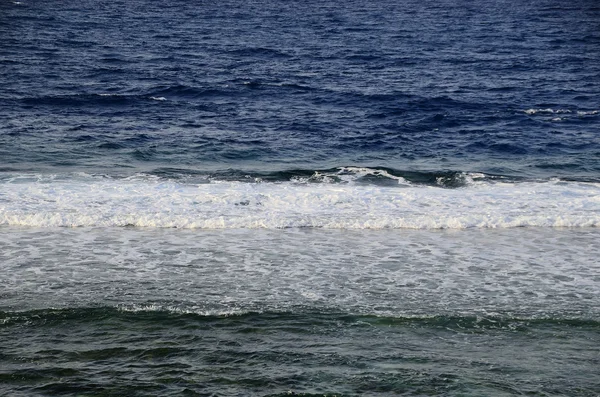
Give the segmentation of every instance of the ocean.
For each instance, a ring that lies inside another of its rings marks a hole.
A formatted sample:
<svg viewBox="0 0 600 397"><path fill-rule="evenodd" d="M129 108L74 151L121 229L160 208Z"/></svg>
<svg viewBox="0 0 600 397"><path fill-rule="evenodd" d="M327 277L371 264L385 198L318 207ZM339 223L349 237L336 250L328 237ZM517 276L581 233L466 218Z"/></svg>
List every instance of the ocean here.
<svg viewBox="0 0 600 397"><path fill-rule="evenodd" d="M504 0L290 1L0 0L0 396L600 396L600 6L590 0L518 2Z"/></svg>

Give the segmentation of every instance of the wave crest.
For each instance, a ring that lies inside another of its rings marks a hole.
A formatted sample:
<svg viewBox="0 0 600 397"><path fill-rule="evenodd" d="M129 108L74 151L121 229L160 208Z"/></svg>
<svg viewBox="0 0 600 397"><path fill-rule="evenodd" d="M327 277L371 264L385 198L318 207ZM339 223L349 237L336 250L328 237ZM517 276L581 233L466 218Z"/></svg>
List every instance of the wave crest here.
<svg viewBox="0 0 600 397"><path fill-rule="evenodd" d="M307 178L293 178L287 182L272 182L252 183L222 180L212 180L193 183L142 176L119 179L81 175L76 178L39 176L22 176L0 180L0 225L38 227L129 227L221 229L244 228L416 229L506 228L515 227L600 227L600 184L560 181L508 183L487 178L482 174L457 174L436 178L436 185L419 185L384 170L346 167L331 172L315 173ZM453 183L463 186L455 189L444 188Z"/></svg>
<svg viewBox="0 0 600 397"><path fill-rule="evenodd" d="M530 327L550 325L559 326L589 327L595 329L600 328L600 322L593 319L564 317L530 317L461 315L412 315L408 314L388 315L380 315L342 312L328 309L324 310L305 308L260 311L250 310L220 310L182 309L174 307L151 305L130 305L126 306L116 306L53 308L22 311L0 311L0 328L18 325L52 326L56 324L104 321L108 319L119 319L128 321L170 324L171 321L216 321L233 317L242 322L249 322L267 319L274 322L304 319L320 323L325 321L368 326L438 328L447 329L455 329L464 332L487 329L502 329L512 331L523 331ZM236 326L238 322L231 322L232 326Z"/></svg>

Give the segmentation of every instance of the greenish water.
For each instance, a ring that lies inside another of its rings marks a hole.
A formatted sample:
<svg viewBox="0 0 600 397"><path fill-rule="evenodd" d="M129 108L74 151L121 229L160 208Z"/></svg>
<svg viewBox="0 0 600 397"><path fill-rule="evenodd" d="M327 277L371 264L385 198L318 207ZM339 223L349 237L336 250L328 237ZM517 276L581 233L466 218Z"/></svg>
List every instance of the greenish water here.
<svg viewBox="0 0 600 397"><path fill-rule="evenodd" d="M451 231L403 230L360 231L307 229L206 231L161 229L61 228L54 229L2 228L0 232L0 305L0 395L15 396L267 396L300 395L523 396L596 396L600 391L600 368L599 276L595 252L600 252L598 229L483 229Z"/></svg>
<svg viewBox="0 0 600 397"><path fill-rule="evenodd" d="M600 386L597 375L600 322L582 320L451 317L386 317L351 315L337 312L310 311L250 313L239 315L217 316L149 310L130 311L111 308L82 308L77 309L45 310L0 314L0 336L7 349L3 349L0 381L3 389L10 395L284 395L291 393L306 395L443 395L466 396L554 395L593 396Z"/></svg>

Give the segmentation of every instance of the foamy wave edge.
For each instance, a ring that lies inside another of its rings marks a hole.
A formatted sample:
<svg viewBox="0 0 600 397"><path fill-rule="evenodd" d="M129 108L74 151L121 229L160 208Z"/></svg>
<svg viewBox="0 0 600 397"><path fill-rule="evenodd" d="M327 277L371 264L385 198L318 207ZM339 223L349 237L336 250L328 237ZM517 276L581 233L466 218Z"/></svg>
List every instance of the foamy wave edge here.
<svg viewBox="0 0 600 397"><path fill-rule="evenodd" d="M538 227L600 227L600 183L554 181L518 183L501 183L479 182L455 189L427 186L412 186L396 187L344 184L255 183L227 182L194 185L160 180L128 180L94 179L85 181L73 180L58 180L47 182L4 183L0 187L0 226L49 227L120 227L210 229L259 229L315 228L332 229L448 229Z"/></svg>

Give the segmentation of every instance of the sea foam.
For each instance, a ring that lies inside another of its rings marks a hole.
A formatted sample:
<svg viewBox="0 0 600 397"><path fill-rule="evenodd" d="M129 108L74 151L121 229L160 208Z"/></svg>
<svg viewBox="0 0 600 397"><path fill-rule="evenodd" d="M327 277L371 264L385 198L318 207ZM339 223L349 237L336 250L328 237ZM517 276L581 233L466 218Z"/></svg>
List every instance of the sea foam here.
<svg viewBox="0 0 600 397"><path fill-rule="evenodd" d="M534 227L596 227L600 225L600 183L552 181L514 183L475 181L476 177L468 178L471 182L460 188L450 189L434 186L414 185L402 180L395 187L355 183L308 183L301 181L252 183L233 181L213 181L209 183L192 184L157 178L142 178L117 179L102 177L80 176L73 179L25 176L0 181L0 225L39 227L80 227L84 226L224 229L235 228L268 228L395 229L440 229Z"/></svg>

